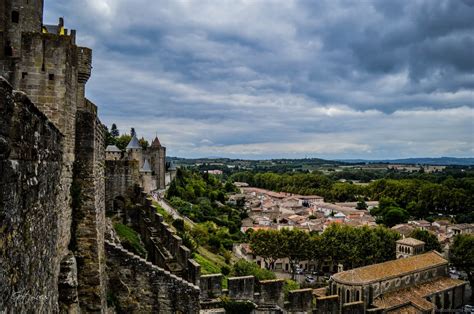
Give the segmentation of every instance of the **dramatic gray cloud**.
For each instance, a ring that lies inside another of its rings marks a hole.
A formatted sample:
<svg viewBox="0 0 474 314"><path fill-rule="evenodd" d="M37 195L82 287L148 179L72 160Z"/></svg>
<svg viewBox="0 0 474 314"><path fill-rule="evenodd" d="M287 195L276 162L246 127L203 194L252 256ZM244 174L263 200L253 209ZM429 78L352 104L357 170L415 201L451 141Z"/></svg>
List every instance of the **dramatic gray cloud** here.
<svg viewBox="0 0 474 314"><path fill-rule="evenodd" d="M88 85L88 97L99 105L101 119L108 125L115 122L123 132L134 126L139 134L151 139L157 133L171 156L221 156L255 158L282 157L365 158L387 158L423 156L474 156L474 0L339 1L215 0L159 0L88 0L46 1L46 22L54 22L58 16L64 16L68 27L77 29L79 44L94 48L94 73Z"/></svg>

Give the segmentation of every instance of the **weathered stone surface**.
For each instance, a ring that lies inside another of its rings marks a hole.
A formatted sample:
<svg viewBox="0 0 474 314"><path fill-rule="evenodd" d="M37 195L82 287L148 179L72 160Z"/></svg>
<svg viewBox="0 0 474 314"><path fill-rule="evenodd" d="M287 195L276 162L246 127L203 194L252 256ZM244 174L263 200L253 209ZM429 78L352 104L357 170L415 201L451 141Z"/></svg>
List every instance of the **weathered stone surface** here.
<svg viewBox="0 0 474 314"><path fill-rule="evenodd" d="M77 288L78 284L77 275L77 263L74 255L71 251L69 254L65 256L60 266L60 273L58 282L59 292L59 301L60 311L64 313L79 313L78 295Z"/></svg>
<svg viewBox="0 0 474 314"><path fill-rule="evenodd" d="M61 192L62 144L63 137L59 131L28 99L23 93L14 93L10 85L4 80L0 78L0 143L0 188L0 309L19 313L30 311L51 312L58 309L58 278L62 256L57 251L60 240L60 230L58 223L62 207L58 206L56 195Z"/></svg>
<svg viewBox="0 0 474 314"><path fill-rule="evenodd" d="M112 243L105 241L107 259L108 289L109 297L113 302L117 312L126 313L174 313L178 312L185 313L199 313L200 308L199 299L200 291L198 287L158 267Z"/></svg>
<svg viewBox="0 0 474 314"><path fill-rule="evenodd" d="M222 283L223 275L221 274L210 274L208 275L202 275L200 279L201 298L204 300L217 298L221 296L222 294Z"/></svg>
<svg viewBox="0 0 474 314"><path fill-rule="evenodd" d="M258 303L262 305L277 305L283 308L284 304L283 291L284 279L276 279L274 280L268 280L260 281L259 284L260 290L259 299Z"/></svg>
<svg viewBox="0 0 474 314"><path fill-rule="evenodd" d="M228 282L229 298L237 300L248 300L253 301L254 297L255 285L255 276L245 276L243 277L234 277L228 278Z"/></svg>
<svg viewBox="0 0 474 314"><path fill-rule="evenodd" d="M289 313L300 312L305 312L309 311L312 307L312 302L313 300L312 289L302 289L290 291L288 297L289 305L288 303L287 309Z"/></svg>
<svg viewBox="0 0 474 314"><path fill-rule="evenodd" d="M105 183L103 163L105 158L104 143L104 128L96 116L96 106L86 100L86 105L78 110L76 114L76 143L74 173L74 184L75 196L73 210L74 217L72 230L73 248L79 265L78 274L79 285L78 290L81 308L88 312L105 312L106 303L105 256L104 250L105 218Z"/></svg>

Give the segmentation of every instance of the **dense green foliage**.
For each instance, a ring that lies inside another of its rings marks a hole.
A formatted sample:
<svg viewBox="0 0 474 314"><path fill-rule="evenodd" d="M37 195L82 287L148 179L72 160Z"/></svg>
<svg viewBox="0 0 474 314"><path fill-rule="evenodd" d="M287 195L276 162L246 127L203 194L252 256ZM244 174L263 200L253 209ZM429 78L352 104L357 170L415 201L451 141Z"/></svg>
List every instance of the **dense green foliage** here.
<svg viewBox="0 0 474 314"><path fill-rule="evenodd" d="M289 291L296 290L300 289L300 284L294 280L288 279L284 282L283 288L285 299L289 298L288 297Z"/></svg>
<svg viewBox="0 0 474 314"><path fill-rule="evenodd" d="M418 229L416 229L410 233L409 237L411 237L419 240L425 242L425 251L430 251L435 250L439 252L442 252L442 248L440 243L435 235L426 230Z"/></svg>
<svg viewBox="0 0 474 314"><path fill-rule="evenodd" d="M270 269L271 262L278 258L289 258L293 273L300 260L312 260L316 265L320 265L322 261L328 260L337 264L342 263L346 269L387 261L395 258L395 250L396 242L401 236L396 232L381 226L374 228L364 227L356 228L345 225L332 224L320 235L314 235L295 229L291 230L287 229L283 229L279 231L267 230L258 230L250 235L250 245L256 255L264 254Z"/></svg>
<svg viewBox="0 0 474 314"><path fill-rule="evenodd" d="M275 273L266 269L260 268L256 263L244 260L245 259L239 259L233 266L232 275L237 276L247 276L252 275L259 280L267 280L276 278Z"/></svg>
<svg viewBox="0 0 474 314"><path fill-rule="evenodd" d="M205 173L203 174L183 169L178 169L175 180L171 183L166 196L172 206L178 210L181 214L188 217L198 224L189 233L199 245L205 245L214 252L218 252L222 249L231 250L233 243L242 240L243 235L240 231L241 223L241 219L247 216L245 212L242 208L230 206L226 204L226 193L235 191L235 187L231 184L224 184L215 176Z"/></svg>
<svg viewBox="0 0 474 314"><path fill-rule="evenodd" d="M222 297L222 305L225 310L225 313L232 314L248 314L252 313L255 308L255 305L250 301L236 301L232 300L227 297Z"/></svg>
<svg viewBox="0 0 474 314"><path fill-rule="evenodd" d="M474 235L470 234L462 234L456 236L454 240L453 244L450 248L450 262L459 270L465 271L466 273L471 287L474 287ZM474 300L474 293L472 288L471 291L471 300Z"/></svg>
<svg viewBox="0 0 474 314"><path fill-rule="evenodd" d="M131 228L125 225L118 223L114 224L114 228L121 241L123 247L143 257L146 257L147 253L146 249L143 246L139 236L137 232Z"/></svg>
<svg viewBox="0 0 474 314"><path fill-rule="evenodd" d="M374 214L380 217L379 222L391 225L405 221L409 218L427 218L442 215L455 215L458 222L474 222L474 176L472 172L465 173L461 171L447 170L446 172L430 174L420 173L383 172L385 176L366 185L359 185L348 182L339 182L335 180L341 176L325 175L319 172L307 173L286 173L282 174L270 173L238 172L232 175L231 180L246 182L252 186L264 188L276 191L283 191L305 195L314 194L323 196L327 202L340 201L338 202L369 200L386 200L391 206L384 206L381 211Z"/></svg>

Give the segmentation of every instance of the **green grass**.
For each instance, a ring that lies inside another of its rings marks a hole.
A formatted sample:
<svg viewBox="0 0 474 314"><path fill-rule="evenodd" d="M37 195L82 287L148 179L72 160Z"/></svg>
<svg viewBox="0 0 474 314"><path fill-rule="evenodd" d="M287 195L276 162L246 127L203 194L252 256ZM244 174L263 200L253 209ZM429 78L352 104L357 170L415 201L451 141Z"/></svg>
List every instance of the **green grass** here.
<svg viewBox="0 0 474 314"><path fill-rule="evenodd" d="M118 235L121 241L123 246L128 249L141 256L145 257L147 253L146 249L143 246L140 240L140 238L137 232L131 228L127 226L120 223L115 223L114 228Z"/></svg>
<svg viewBox="0 0 474 314"><path fill-rule="evenodd" d="M170 214L163 208L159 205L159 203L154 200L152 200L152 203L158 213L162 215L164 219L164 221L170 225L173 221L174 220L171 214Z"/></svg>
<svg viewBox="0 0 474 314"><path fill-rule="evenodd" d="M199 254L196 253L193 258L193 259L201 265L201 273L204 274L214 274L221 273L221 268L217 265L203 256Z"/></svg>

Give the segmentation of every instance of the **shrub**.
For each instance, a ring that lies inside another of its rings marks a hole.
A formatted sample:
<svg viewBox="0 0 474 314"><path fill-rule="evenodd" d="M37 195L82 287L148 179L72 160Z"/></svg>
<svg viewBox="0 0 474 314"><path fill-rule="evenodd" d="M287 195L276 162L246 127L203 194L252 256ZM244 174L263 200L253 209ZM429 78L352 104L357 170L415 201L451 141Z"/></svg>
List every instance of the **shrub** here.
<svg viewBox="0 0 474 314"><path fill-rule="evenodd" d="M283 288L285 299L287 299L289 292L290 291L300 289L300 285L298 282L288 279L286 279Z"/></svg>
<svg viewBox="0 0 474 314"><path fill-rule="evenodd" d="M222 303L226 313L231 314L248 314L252 313L255 308L255 304L249 301L233 301L226 297L222 297Z"/></svg>
<svg viewBox="0 0 474 314"><path fill-rule="evenodd" d="M261 268L256 264L252 262L247 261L243 259L238 260L233 266L233 274L236 276L247 276L251 275L255 276L258 280L265 280L274 279L277 277L276 276L273 272L266 269Z"/></svg>

